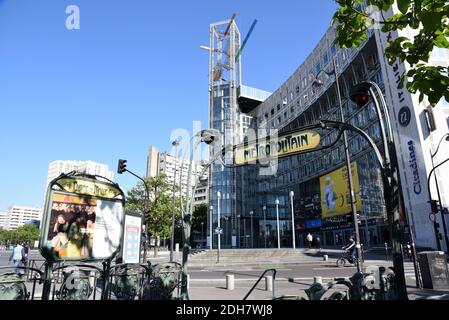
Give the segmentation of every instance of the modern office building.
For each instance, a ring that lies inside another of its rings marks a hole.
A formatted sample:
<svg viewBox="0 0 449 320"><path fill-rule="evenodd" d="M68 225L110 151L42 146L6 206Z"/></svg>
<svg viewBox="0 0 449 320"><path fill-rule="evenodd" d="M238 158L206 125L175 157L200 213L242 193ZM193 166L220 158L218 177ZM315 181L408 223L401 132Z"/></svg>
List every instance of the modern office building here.
<svg viewBox="0 0 449 320"><path fill-rule="evenodd" d="M177 157L166 152L159 152L157 148L152 145L149 149L147 160L147 177L155 177L162 173L165 174L170 185L173 185L173 182L177 186L181 185L184 198L187 194L188 176L189 168L189 161L183 160L183 157ZM194 205L203 203L207 203L208 187L208 172L204 170L204 161L193 161L192 166L191 187L193 188L198 181L194 199ZM204 173L199 180L199 178L202 172Z"/></svg>
<svg viewBox="0 0 449 320"><path fill-rule="evenodd" d="M42 209L38 208L22 206L17 206L15 205L8 208L7 213L0 215L0 227L6 230L11 230L16 229L30 221L41 221L42 217Z"/></svg>
<svg viewBox="0 0 449 320"><path fill-rule="evenodd" d="M362 81L372 81L378 84L383 93L391 119L392 131L395 142L399 167L401 199L401 222L406 242L410 226L414 232L416 246L437 249L437 240L445 250L443 226L439 231L443 236L441 241L436 233L434 224L429 218L430 207L427 179L432 167L431 152L435 152L441 139L449 130L449 104L444 100L432 110L426 100L420 103L417 95L409 93L400 82L399 75L409 67L398 61L392 65L388 64L384 54L388 40L405 34L385 34L377 29L368 31L368 39L356 49L344 49L332 44L336 33L331 26L311 53L292 75L271 96L258 99L244 96L245 88L241 83L231 83L230 87L236 88L234 101L240 110L251 118L246 134L250 141L255 135L260 139L268 134L301 131L305 126L318 123L320 119L340 121L339 102L332 61L335 59L345 121L365 131L375 143L379 149L383 148L379 123L372 101L360 109L348 98L350 89ZM304 245L304 238L309 233L320 236L322 244L330 246L341 246L353 232L354 226L350 208L342 205L347 202L347 186L337 191L331 187L332 181L341 186L347 179L343 141L336 130L316 129L320 137L319 146L328 148L322 150L281 158L266 165L248 165L234 169L234 180L228 184L232 187L221 203L221 208L236 224L228 234L237 235L237 242L225 241L224 246L250 247L277 247L277 223L279 219L280 241L281 247L292 247L293 233L298 247ZM355 187L356 206L361 222L360 227L361 241L367 246L380 245L389 240L381 174L374 152L367 142L356 134L348 132L348 141ZM210 109L211 119L216 121L217 94L222 96L221 101L230 99L231 95L222 80L214 76L221 67L211 58L210 72L211 100ZM226 177L215 178L212 171L211 198L213 230L217 225L215 209L218 203L216 193L229 183ZM444 181L444 168L437 169L437 179L443 207L449 206L449 184ZM435 49L430 60L430 64L448 65L449 55L447 50ZM449 157L449 149L446 144L433 159L435 166ZM231 199L238 205L226 209L224 199ZM432 178L430 187L433 199L437 199L435 184ZM294 220L292 224L290 195L291 190L294 194L293 201ZM232 104L220 107L225 114ZM211 128L217 128L221 123L211 122ZM436 221L442 226L441 215L437 215ZM230 141L236 145L246 137L240 137L239 141ZM230 121L228 130L233 131L233 125ZM225 221L221 214L220 224L224 225ZM226 38L222 31L217 38ZM411 32L405 31L406 36L410 36ZM216 24L212 24L211 29L216 28ZM317 85L317 78L322 84ZM239 130L238 124L234 129Z"/></svg>

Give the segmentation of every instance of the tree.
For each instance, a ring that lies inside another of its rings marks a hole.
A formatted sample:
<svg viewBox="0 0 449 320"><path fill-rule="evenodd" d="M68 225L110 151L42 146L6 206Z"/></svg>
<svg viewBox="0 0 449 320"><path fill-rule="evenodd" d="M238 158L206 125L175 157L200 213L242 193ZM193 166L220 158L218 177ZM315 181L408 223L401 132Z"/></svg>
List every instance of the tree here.
<svg viewBox="0 0 449 320"><path fill-rule="evenodd" d="M126 211L136 211L144 213L145 221L148 231L154 239L163 238L169 238L171 234L172 200L172 192L173 186L169 184L165 175L161 175L154 177L146 178L145 182L149 193L149 197L147 200L143 183L139 182L137 186L127 192L126 203ZM157 256L157 244L154 247L154 255ZM176 208L180 207L175 205ZM179 203L179 200L175 202Z"/></svg>
<svg viewBox="0 0 449 320"><path fill-rule="evenodd" d="M4 244L11 243L22 243L27 240L28 240L31 245L37 240L39 239L40 231L35 225L31 224L26 224L14 230L6 230L0 229L0 243Z"/></svg>
<svg viewBox="0 0 449 320"><path fill-rule="evenodd" d="M373 20L374 15L362 10L363 0L335 0L340 6L333 18L333 23L337 24L336 31L337 36L335 41L341 48L358 47L367 37L366 30L377 25L382 25L382 32L391 32L407 28L416 29L416 34L412 39L402 36L389 42L385 53L391 65L398 59L402 62L407 61L410 65L411 69L402 75L402 81L406 83L407 89L412 93L419 92L420 103L426 95L429 102L434 107L443 97L449 102L449 86L448 67L427 65L430 55L434 48L449 48L449 3L445 0L366 0L368 5L375 7L369 7L372 12L376 6L379 10L380 21ZM395 3L400 11L385 20L382 10L388 11Z"/></svg>
<svg viewBox="0 0 449 320"><path fill-rule="evenodd" d="M207 205L205 204L201 204L196 206L195 205L194 211L192 217L192 234L197 233L197 234L201 234L201 237L203 237L202 230L203 232L205 231L201 229L207 228ZM193 237L191 240L191 245L193 245ZM200 224L203 223L203 226Z"/></svg>

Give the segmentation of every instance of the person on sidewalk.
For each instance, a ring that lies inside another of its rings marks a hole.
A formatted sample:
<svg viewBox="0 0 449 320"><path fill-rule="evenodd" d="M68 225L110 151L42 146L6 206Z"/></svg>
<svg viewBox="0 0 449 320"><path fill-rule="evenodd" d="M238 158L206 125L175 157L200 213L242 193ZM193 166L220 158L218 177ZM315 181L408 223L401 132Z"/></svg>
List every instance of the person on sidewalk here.
<svg viewBox="0 0 449 320"><path fill-rule="evenodd" d="M10 262L13 260L15 268L13 269L15 274L20 274L18 267L24 258L25 255L24 250L24 249L20 243L17 243L13 250L11 255L9 259L9 263Z"/></svg>
<svg viewBox="0 0 449 320"><path fill-rule="evenodd" d="M317 236L315 242L316 240L316 249L317 249L321 250L320 239L320 238L321 237Z"/></svg>
<svg viewBox="0 0 449 320"><path fill-rule="evenodd" d="M311 249L313 238L313 237L309 232L306 238L306 241L307 239L309 249Z"/></svg>
<svg viewBox="0 0 449 320"><path fill-rule="evenodd" d="M353 236L351 235L349 239L348 244L341 249L343 249L347 252L348 252L352 260L350 263L354 263L355 262L356 252L355 241Z"/></svg>

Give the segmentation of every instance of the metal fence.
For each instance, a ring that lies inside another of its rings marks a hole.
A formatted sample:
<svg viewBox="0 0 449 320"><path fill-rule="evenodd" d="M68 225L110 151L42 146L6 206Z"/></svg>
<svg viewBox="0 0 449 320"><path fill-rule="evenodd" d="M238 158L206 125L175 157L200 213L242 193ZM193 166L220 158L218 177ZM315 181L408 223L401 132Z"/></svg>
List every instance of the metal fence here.
<svg viewBox="0 0 449 320"><path fill-rule="evenodd" d="M47 262L40 260L30 260L26 266L6 266L0 267L0 300L36 300L40 299L61 300L168 300L179 299L181 282L181 265L177 263L168 263L152 265L134 264L116 264L112 266L105 262L98 264L90 264L61 262L52 266L51 272L47 272Z"/></svg>

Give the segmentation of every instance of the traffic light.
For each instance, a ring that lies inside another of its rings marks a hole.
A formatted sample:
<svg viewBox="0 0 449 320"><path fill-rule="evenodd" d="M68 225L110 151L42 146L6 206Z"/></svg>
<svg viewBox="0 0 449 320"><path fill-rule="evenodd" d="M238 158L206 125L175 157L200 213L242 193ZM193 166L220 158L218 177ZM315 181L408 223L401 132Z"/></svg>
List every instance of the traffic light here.
<svg viewBox="0 0 449 320"><path fill-rule="evenodd" d="M429 203L430 201L431 209L432 213L438 213L439 211L439 204L438 200L430 200Z"/></svg>
<svg viewBox="0 0 449 320"><path fill-rule="evenodd" d="M370 85L367 83L360 83L352 88L350 91L350 99L360 107L364 106L369 102L370 98Z"/></svg>
<svg viewBox="0 0 449 320"><path fill-rule="evenodd" d="M121 158L118 162L118 167L117 171L120 175L121 174L126 171L126 166L127 160L122 160Z"/></svg>

